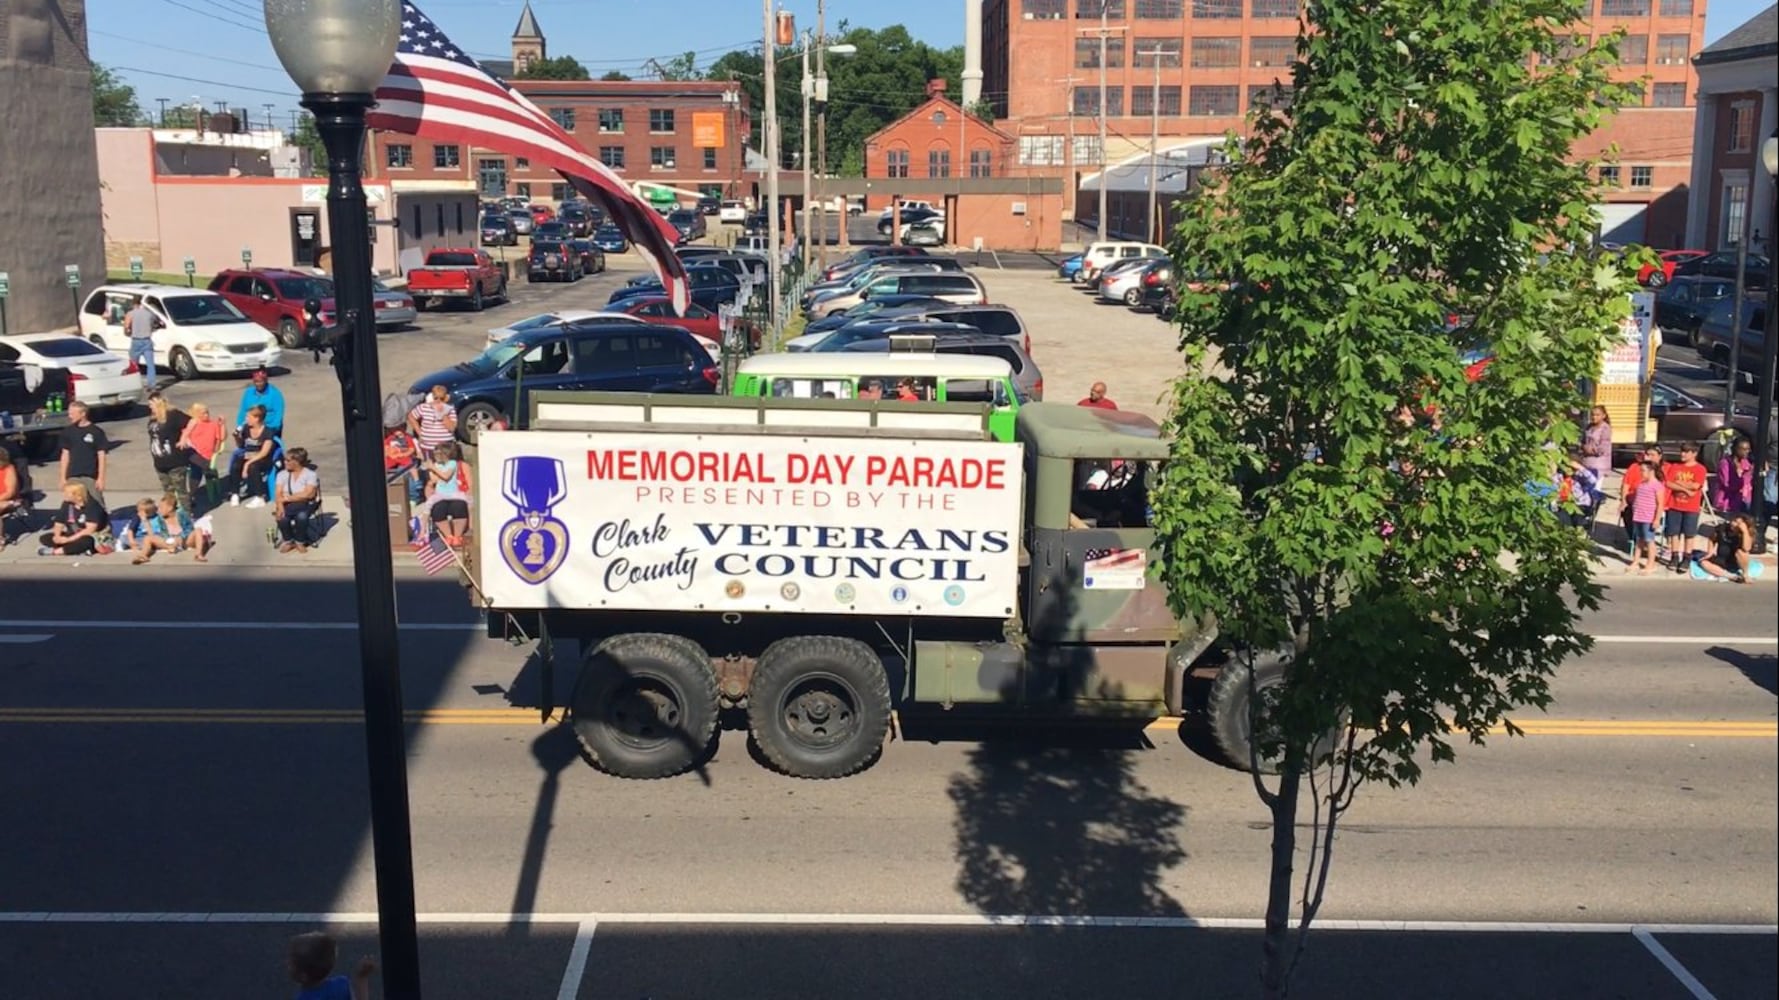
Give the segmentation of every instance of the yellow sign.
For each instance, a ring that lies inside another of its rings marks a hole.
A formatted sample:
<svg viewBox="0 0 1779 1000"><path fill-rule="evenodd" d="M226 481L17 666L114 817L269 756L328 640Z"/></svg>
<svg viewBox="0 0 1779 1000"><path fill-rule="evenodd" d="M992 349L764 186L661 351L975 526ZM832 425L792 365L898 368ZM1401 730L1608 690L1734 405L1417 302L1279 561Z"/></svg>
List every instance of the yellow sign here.
<svg viewBox="0 0 1779 1000"><path fill-rule="evenodd" d="M721 112L694 112L692 116L693 128L693 143L695 147L706 148L722 148L725 144L725 115Z"/></svg>

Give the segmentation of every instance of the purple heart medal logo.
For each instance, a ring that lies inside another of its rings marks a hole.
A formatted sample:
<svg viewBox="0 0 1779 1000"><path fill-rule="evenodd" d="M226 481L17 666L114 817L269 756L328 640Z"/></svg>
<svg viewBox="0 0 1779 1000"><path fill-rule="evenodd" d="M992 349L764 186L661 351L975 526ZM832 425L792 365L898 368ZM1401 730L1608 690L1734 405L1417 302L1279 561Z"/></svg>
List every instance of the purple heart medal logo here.
<svg viewBox="0 0 1779 1000"><path fill-rule="evenodd" d="M532 585L541 583L559 569L568 554L570 538L566 525L553 516L553 507L566 497L566 476L562 460L541 456L522 456L506 459L503 470L502 495L514 506L516 516L504 524L499 534L499 550L506 564L518 578Z"/></svg>

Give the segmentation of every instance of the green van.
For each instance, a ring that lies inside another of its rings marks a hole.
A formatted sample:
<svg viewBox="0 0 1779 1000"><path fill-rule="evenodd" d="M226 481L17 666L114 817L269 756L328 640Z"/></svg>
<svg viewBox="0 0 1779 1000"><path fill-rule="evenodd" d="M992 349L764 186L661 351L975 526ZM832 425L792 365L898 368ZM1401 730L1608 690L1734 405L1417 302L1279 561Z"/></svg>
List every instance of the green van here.
<svg viewBox="0 0 1779 1000"><path fill-rule="evenodd" d="M770 353L752 356L739 364L730 394L740 397L786 399L876 399L912 402L986 403L990 406L989 429L996 441L1013 441L1018 402L1010 365L1004 359L992 356L893 351L889 353L845 352Z"/></svg>

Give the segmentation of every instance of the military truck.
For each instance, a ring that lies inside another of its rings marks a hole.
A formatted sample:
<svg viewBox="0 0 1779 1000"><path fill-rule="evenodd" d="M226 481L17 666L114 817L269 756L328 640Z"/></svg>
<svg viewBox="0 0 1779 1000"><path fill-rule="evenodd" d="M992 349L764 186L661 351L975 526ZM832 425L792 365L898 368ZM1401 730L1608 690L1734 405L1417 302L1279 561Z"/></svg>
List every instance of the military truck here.
<svg viewBox="0 0 1779 1000"><path fill-rule="evenodd" d="M1282 680L1282 657L1256 656L1252 686L1244 658L1224 654L1212 621L1178 621L1148 567L1156 533L1148 525L1147 489L1168 448L1155 422L1138 414L1041 402L1019 409L1013 441L996 440L981 404L534 393L529 430L485 434L479 442L470 580L495 636L579 639L582 656L568 715L590 761L615 776L656 779L691 769L713 743L722 717L742 716L769 764L797 778L835 778L861 771L877 758L895 712L919 708L1015 719L1144 720L1201 709L1221 752L1237 767L1248 764L1249 694Z"/></svg>

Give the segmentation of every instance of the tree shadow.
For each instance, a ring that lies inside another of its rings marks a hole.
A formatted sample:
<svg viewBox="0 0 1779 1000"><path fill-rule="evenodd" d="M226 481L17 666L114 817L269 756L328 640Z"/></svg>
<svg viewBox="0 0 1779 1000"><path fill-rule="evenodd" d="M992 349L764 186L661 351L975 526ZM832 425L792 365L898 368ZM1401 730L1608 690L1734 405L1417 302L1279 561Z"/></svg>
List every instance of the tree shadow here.
<svg viewBox="0 0 1779 1000"><path fill-rule="evenodd" d="M1183 916L1184 909L1161 884L1164 874L1187 859L1179 834L1187 809L1152 793L1133 776L1134 751L1079 732L1072 740L1045 739L1042 743L984 743L969 753L969 771L954 775L947 791L958 812L955 822L959 893L972 907L985 914L1161 916Z"/></svg>
<svg viewBox="0 0 1779 1000"><path fill-rule="evenodd" d="M1779 695L1779 658L1772 654L1752 654L1739 650L1721 646L1713 646L1706 650L1707 655L1737 668L1749 680L1771 695Z"/></svg>

